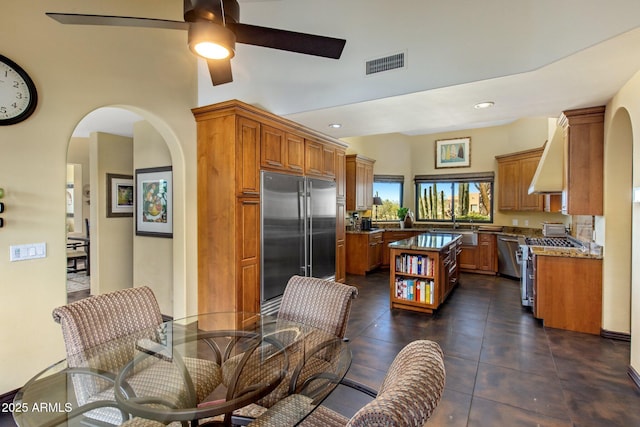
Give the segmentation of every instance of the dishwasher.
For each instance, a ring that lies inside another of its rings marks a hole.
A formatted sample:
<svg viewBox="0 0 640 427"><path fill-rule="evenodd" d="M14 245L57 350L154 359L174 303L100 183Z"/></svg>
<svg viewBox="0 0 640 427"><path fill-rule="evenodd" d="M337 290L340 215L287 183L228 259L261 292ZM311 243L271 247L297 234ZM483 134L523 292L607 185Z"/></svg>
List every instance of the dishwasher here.
<svg viewBox="0 0 640 427"><path fill-rule="evenodd" d="M498 272L501 276L505 276L517 279L521 279L521 269L516 257L516 253L519 249L519 242L517 236L504 234L498 234L497 237L498 263Z"/></svg>

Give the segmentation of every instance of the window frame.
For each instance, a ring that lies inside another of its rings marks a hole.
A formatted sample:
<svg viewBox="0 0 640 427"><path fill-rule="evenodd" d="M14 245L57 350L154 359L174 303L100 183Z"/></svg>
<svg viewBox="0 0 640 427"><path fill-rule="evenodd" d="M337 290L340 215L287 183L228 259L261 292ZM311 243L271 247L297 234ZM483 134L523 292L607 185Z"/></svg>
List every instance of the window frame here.
<svg viewBox="0 0 640 427"><path fill-rule="evenodd" d="M405 175L393 175L373 174L373 184L372 188L375 188L375 183L392 183L400 185L399 200L399 207L403 207L404 195L404 191ZM373 218L376 207L373 205L372 218L374 222L378 222L391 221L387 219L381 219ZM373 195L375 197L375 190Z"/></svg>
<svg viewBox="0 0 640 427"><path fill-rule="evenodd" d="M414 178L414 201L416 209L416 221L425 222L450 223L473 223L492 224L494 220L495 178L495 172L475 172L473 173L461 173L428 175L416 175ZM455 187L462 183L476 183L479 182L486 182L490 183L489 220L469 219L461 219L454 217L447 219L442 219L420 218L419 201L420 195L419 184L446 183L452 185L451 209L455 212L456 208L455 197Z"/></svg>

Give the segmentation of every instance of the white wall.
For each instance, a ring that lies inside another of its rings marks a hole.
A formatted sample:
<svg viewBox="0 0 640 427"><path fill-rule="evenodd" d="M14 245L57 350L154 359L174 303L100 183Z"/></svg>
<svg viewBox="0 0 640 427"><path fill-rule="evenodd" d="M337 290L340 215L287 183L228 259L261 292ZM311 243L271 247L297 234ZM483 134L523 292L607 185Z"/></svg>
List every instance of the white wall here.
<svg viewBox="0 0 640 427"><path fill-rule="evenodd" d="M175 316L181 317L197 311L196 148L196 125L190 109L196 106L196 60L186 46L186 34L180 31L62 25L45 16L46 11L83 11L116 15L148 16L150 9L157 18L182 20L182 3L171 0L122 0L79 2L72 0L58 0L53 2L3 2L0 17L0 39L10 41L3 44L2 53L19 64L32 76L39 94L38 108L27 121L0 129L0 187L5 189L5 227L0 230L0 312L6 324L16 326L0 328L0 359L3 367L0 377L0 394L18 388L38 372L65 356L60 327L51 318L53 308L66 303L65 278L65 194L67 150L73 129L85 115L101 106L115 106L127 108L141 115L155 127L167 143L172 158L175 196L173 288ZM46 242L47 258L30 261L9 262L9 245Z"/></svg>

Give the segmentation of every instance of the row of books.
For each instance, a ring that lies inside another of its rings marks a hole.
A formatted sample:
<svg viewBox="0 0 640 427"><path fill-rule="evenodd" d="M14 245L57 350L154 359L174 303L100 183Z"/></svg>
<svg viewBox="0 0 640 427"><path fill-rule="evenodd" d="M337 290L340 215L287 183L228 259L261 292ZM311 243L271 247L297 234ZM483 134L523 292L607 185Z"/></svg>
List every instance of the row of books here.
<svg viewBox="0 0 640 427"><path fill-rule="evenodd" d="M395 268L396 272L419 275L430 276L434 276L434 260L427 256L407 254L402 254L395 257Z"/></svg>
<svg viewBox="0 0 640 427"><path fill-rule="evenodd" d="M419 302L427 304L434 304L434 281L432 280L411 279L398 277L395 281L396 298Z"/></svg>

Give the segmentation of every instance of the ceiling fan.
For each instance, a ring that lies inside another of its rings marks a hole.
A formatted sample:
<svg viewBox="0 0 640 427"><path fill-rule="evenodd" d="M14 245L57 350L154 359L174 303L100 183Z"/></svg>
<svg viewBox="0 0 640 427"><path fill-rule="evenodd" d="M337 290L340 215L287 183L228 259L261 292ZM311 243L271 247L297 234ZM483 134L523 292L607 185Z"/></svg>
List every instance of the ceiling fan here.
<svg viewBox="0 0 640 427"><path fill-rule="evenodd" d="M62 13L46 13L46 15L63 24L89 25L126 26L184 30L188 30L188 44L193 53L207 60L209 70L213 85L219 85L233 81L230 59L235 55L235 42L271 48L287 51L335 59L340 59L346 40L335 38L239 23L240 8L237 0L184 0L184 22L178 21L138 17Z"/></svg>

